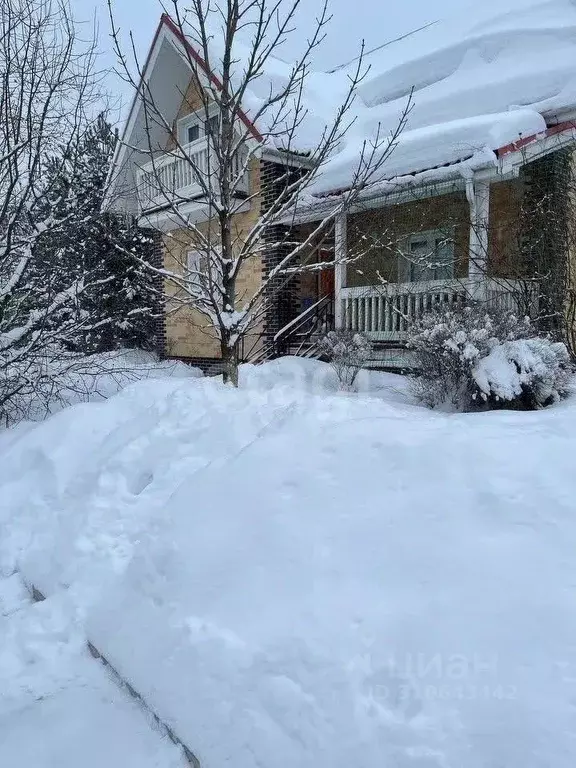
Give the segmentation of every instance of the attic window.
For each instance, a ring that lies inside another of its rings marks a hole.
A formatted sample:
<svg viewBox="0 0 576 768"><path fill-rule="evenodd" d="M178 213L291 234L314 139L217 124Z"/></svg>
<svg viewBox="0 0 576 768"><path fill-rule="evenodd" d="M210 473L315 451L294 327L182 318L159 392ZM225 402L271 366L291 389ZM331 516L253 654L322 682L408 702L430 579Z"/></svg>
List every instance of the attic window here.
<svg viewBox="0 0 576 768"><path fill-rule="evenodd" d="M214 137L218 131L219 123L219 119L218 115L212 115L209 119L205 121L205 132L206 136L210 137Z"/></svg>
<svg viewBox="0 0 576 768"><path fill-rule="evenodd" d="M187 131L187 143L191 143L198 140L200 137L200 128L199 124L193 124L188 126Z"/></svg>
<svg viewBox="0 0 576 768"><path fill-rule="evenodd" d="M179 139L182 144L190 144L205 138L213 137L217 134L219 125L219 118L218 114L209 114L206 117L205 109L185 117L180 120L178 124L178 131Z"/></svg>

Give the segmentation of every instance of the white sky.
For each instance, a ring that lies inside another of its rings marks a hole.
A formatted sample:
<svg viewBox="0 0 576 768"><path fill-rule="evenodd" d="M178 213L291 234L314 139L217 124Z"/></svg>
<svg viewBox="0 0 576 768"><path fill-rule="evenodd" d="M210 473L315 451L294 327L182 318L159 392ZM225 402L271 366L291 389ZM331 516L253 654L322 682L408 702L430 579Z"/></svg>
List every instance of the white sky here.
<svg viewBox="0 0 576 768"><path fill-rule="evenodd" d="M333 19L327 31L328 35L321 49L315 55L314 63L317 69L328 69L355 57L361 41L364 37L368 49L374 47L427 23L441 18L472 3L471 0L388 0L330 0L330 8ZM116 23L127 37L128 31L132 31L139 53L143 59L151 41L162 10L159 0L113 0ZM114 58L111 52L108 15L105 0L70 0L75 15L78 20L87 21L96 16L99 23L100 36L99 45L102 52L100 63L103 68L114 67ZM293 36L294 40L304 37L310 29L320 5L320 0L303 0L297 30ZM124 102L131 95L127 86L110 76L108 86L114 95L123 97ZM290 40L280 55L287 59L290 52Z"/></svg>

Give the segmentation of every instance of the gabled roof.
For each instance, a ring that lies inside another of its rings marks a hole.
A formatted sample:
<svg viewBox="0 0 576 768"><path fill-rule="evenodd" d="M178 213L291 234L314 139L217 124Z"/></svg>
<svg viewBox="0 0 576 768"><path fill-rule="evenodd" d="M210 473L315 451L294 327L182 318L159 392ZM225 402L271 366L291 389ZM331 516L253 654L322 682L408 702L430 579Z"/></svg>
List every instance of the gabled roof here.
<svg viewBox="0 0 576 768"><path fill-rule="evenodd" d="M110 172L107 199L104 206L117 207L123 210L135 209L134 191L135 187L135 168L149 162L149 149L163 151L169 138L169 131L181 105L194 71L207 77L215 87L222 88L220 80L207 66L190 41L181 31L168 14L164 13L160 19L143 67L140 88L134 94L115 154ZM148 89L164 120L150 118L152 110L148 110L148 120L144 106L145 93ZM261 142L262 136L244 112L240 111L239 116L254 141ZM194 70L191 64L191 59L199 66Z"/></svg>
<svg viewBox="0 0 576 768"><path fill-rule="evenodd" d="M160 22L160 26L164 25L168 29L172 32L176 39L180 41L186 52L190 57L198 66L201 71L207 76L217 89L222 90L222 84L220 80L214 72L210 71L204 60L178 26L167 13L163 13ZM243 110L239 110L239 115L240 119L248 130L256 140L262 141L262 137L253 122L250 121Z"/></svg>

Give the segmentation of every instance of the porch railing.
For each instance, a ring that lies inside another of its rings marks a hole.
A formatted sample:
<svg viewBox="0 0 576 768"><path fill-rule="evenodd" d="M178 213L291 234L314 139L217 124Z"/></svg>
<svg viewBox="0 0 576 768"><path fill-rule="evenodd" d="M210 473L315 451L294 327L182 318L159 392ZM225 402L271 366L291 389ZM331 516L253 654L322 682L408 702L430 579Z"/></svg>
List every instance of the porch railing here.
<svg viewBox="0 0 576 768"><path fill-rule="evenodd" d="M184 202L201 196L206 193L206 188L215 185L218 172L218 164L214 151L210 146L207 138L203 138L156 158L137 170L137 183L141 209L146 210L155 207L165 206L173 202ZM248 194L248 174L244 167L247 153L239 151L234 155L232 173L233 179L237 179L236 192L242 194Z"/></svg>
<svg viewBox="0 0 576 768"><path fill-rule="evenodd" d="M448 307L462 305L472 298L479 298L479 283L468 279L391 284L380 286L351 287L341 289L343 328L365 332L376 340L403 341L406 337L409 325L420 316L440 304ZM501 279L487 279L481 299L485 302L487 307L515 311L523 315L534 315L537 309L538 297L538 285L529 281Z"/></svg>
<svg viewBox="0 0 576 768"><path fill-rule="evenodd" d="M239 357L242 362L258 363L288 354L309 357L314 357L318 355L317 344L318 340L334 327L334 301L332 296L324 296L293 319L277 332L272 339L267 333L258 333L247 335L240 340Z"/></svg>
<svg viewBox="0 0 576 768"><path fill-rule="evenodd" d="M293 354L297 355L314 356L316 352L316 344L318 339L334 327L334 302L332 296L326 295L305 310L280 330L275 336L273 340L276 355Z"/></svg>

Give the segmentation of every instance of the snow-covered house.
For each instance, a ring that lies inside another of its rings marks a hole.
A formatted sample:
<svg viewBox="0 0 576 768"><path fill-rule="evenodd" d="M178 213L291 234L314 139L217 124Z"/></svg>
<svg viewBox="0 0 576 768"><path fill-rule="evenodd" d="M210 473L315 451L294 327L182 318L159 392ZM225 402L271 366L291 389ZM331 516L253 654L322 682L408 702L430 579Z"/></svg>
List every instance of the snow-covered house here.
<svg viewBox="0 0 576 768"><path fill-rule="evenodd" d="M406 126L378 176L347 212L336 217L333 236L323 243L315 258L324 259L322 248L334 250L340 263L336 268L293 279L258 331L281 351L313 353L311 333L331 325L361 330L380 343L379 362L394 365L403 363L400 351L410 319L440 298L451 303L468 294L499 306L565 317L570 331L573 327L571 248L573 150L576 138L576 6L568 0L505 0L486 4L449 21L436 23L369 53L370 70L359 87L354 109L356 119L340 149L326 164L311 190L282 224L298 234L320 220L349 185L356 159L377 125L391 132L408 101L411 105ZM138 213L143 222L163 230L163 259L170 261L173 251L192 248L147 185L151 158L138 148L158 146L155 164L173 177L176 194L184 193L183 214L201 220L203 204L192 180L173 169L178 160L169 150L171 138L164 126L146 122L139 94L133 103L112 173L111 198L115 204ZM147 89L152 92L181 141L200 156L208 151L198 97L190 83L189 56L200 62L200 54L167 15L162 17L143 72ZM189 312L168 316L165 323L165 353L208 367L218 362L218 346ZM311 73L305 88L309 112L302 124L302 151L339 98L348 81L346 64L330 73ZM257 220L264 196L257 194L280 161L273 147L262 147L250 163L236 220L240 232ZM240 288L250 292L270 267L266 255L240 276ZM346 264L346 255L359 241L371 244L366 255ZM258 125L251 124L249 99L241 118L251 130L250 141L259 142Z"/></svg>

